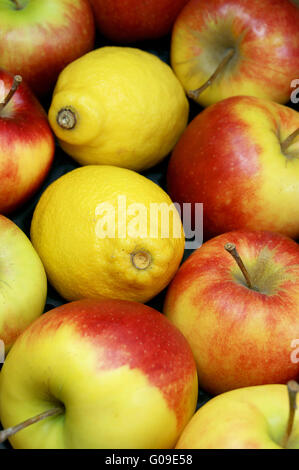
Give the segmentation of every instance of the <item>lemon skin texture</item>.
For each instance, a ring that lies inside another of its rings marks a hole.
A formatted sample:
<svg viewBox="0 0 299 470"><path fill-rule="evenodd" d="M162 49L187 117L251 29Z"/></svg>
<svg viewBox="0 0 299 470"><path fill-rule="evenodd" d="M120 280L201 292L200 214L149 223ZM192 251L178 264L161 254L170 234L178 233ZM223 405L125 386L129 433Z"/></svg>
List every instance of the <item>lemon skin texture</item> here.
<svg viewBox="0 0 299 470"><path fill-rule="evenodd" d="M61 177L49 186L40 198L34 213L31 228L31 239L44 264L50 282L66 300L77 300L83 298L101 298L106 297L146 302L166 287L179 267L184 251L184 234L179 214L166 192L150 180L133 171L111 166L90 165L73 170ZM164 218L162 212L158 213L158 218L152 217L151 204L164 205L164 208L174 207L168 218ZM113 216L113 224L106 209L106 204ZM162 220L169 220L168 232ZM151 220L157 220L156 226L151 224ZM113 233L108 228L115 229ZM122 205L125 201L126 208Z"/></svg>
<svg viewBox="0 0 299 470"><path fill-rule="evenodd" d="M81 165L96 164L112 165L140 171L154 166L170 153L187 125L189 110L189 104L182 86L170 67L153 54L135 48L123 47L103 47L87 54L70 64L62 71L57 82L49 112L50 124L60 143L61 147Z"/></svg>

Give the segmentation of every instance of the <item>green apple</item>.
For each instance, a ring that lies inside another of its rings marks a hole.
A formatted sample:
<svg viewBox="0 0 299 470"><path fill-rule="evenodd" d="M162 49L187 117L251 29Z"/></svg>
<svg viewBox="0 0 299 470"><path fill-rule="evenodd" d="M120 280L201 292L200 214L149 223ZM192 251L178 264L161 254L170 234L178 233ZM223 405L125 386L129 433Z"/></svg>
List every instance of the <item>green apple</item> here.
<svg viewBox="0 0 299 470"><path fill-rule="evenodd" d="M227 392L214 398L200 408L187 425L176 444L176 449L275 449L288 448L299 449L299 413L295 414L298 385L295 381L288 384L290 407L288 401L287 386L280 384L248 387Z"/></svg>
<svg viewBox="0 0 299 470"><path fill-rule="evenodd" d="M10 220L0 214L0 340L4 342L6 352L7 352L21 332L43 312L46 300L47 290L47 279L43 265L39 257L28 238L20 228Z"/></svg>

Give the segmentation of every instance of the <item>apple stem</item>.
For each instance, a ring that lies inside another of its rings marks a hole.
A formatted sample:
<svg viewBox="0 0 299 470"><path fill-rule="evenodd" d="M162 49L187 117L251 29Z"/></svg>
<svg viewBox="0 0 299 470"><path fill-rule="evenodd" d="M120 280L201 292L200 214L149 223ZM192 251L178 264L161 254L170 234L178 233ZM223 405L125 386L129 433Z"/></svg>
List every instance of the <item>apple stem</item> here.
<svg viewBox="0 0 299 470"><path fill-rule="evenodd" d="M74 128L76 126L77 122L76 114L75 113L72 109L68 108L63 108L58 112L56 120L59 126L64 129L66 130L70 130Z"/></svg>
<svg viewBox="0 0 299 470"><path fill-rule="evenodd" d="M9 102L17 90L19 86L22 81L22 77L19 75L15 75L14 77L12 86L9 92L5 98L4 97L4 102L0 103L0 112L2 111Z"/></svg>
<svg viewBox="0 0 299 470"><path fill-rule="evenodd" d="M0 443L2 443L8 439L10 437L20 431L31 425L51 416L59 415L59 414L63 413L63 409L58 407L46 411L19 424L15 426L8 428L4 430L0 431Z"/></svg>
<svg viewBox="0 0 299 470"><path fill-rule="evenodd" d="M15 5L17 10L18 10L22 9L21 4L20 6L19 0L12 0Z"/></svg>
<svg viewBox="0 0 299 470"><path fill-rule="evenodd" d="M283 153L287 150L287 149L299 135L299 128L297 128L294 132L285 139L281 144L281 149Z"/></svg>
<svg viewBox="0 0 299 470"><path fill-rule="evenodd" d="M237 263L246 281L247 286L249 289L253 289L253 287L247 270L237 250L235 245L232 243L227 243L224 248L230 253Z"/></svg>
<svg viewBox="0 0 299 470"><path fill-rule="evenodd" d="M287 448L288 441L291 435L293 427L296 409L297 409L296 398L299 391L299 385L296 381L292 380L287 383L287 387L289 400L289 418L288 420L286 432L283 439L282 446L285 448Z"/></svg>
<svg viewBox="0 0 299 470"><path fill-rule="evenodd" d="M221 73L227 64L233 56L235 54L235 50L233 49L229 49L227 53L215 71L211 76L202 86L195 90L191 90L188 92L188 96L193 99L195 100L212 84Z"/></svg>

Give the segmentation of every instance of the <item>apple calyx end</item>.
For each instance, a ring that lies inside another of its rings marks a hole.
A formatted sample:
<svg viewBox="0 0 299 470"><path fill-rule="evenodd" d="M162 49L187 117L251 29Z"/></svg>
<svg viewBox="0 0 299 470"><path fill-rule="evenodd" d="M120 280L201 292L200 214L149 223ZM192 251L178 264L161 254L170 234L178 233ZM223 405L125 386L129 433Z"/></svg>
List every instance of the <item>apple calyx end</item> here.
<svg viewBox="0 0 299 470"><path fill-rule="evenodd" d="M139 250L132 253L131 254L131 261L134 267L139 270L144 270L148 268L151 265L152 261L152 257L150 253L144 250Z"/></svg>
<svg viewBox="0 0 299 470"><path fill-rule="evenodd" d="M77 119L76 114L71 108L67 107L59 110L56 120L58 125L63 129L66 130L70 130L74 129L77 123Z"/></svg>

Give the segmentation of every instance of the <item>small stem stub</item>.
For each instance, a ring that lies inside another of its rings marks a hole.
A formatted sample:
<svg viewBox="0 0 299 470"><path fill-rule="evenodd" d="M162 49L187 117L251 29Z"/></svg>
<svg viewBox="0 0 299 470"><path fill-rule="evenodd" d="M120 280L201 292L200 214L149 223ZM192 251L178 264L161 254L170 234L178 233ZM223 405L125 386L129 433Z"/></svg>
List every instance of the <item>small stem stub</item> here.
<svg viewBox="0 0 299 470"><path fill-rule="evenodd" d="M22 81L22 77L19 75L15 75L13 81L13 83L9 92L4 99L5 100L1 103L0 104L0 112L2 111L12 98L19 86Z"/></svg>
<svg viewBox="0 0 299 470"><path fill-rule="evenodd" d="M15 426L8 428L4 430L0 431L0 443L2 443L8 439L10 437L29 426L42 420L49 417L58 415L63 413L63 408L59 407L58 407L46 411L19 424Z"/></svg>
<svg viewBox="0 0 299 470"><path fill-rule="evenodd" d="M189 97L195 100L212 84L221 73L224 69L235 53L235 49L229 49L223 59L218 66L215 71L207 81L200 87L195 90L190 90L188 93L188 97Z"/></svg>
<svg viewBox="0 0 299 470"><path fill-rule="evenodd" d="M140 250L141 251L136 251L131 254L131 261L134 267L139 270L143 270L147 269L150 265L152 261L152 258L150 254L146 251Z"/></svg>
<svg viewBox="0 0 299 470"><path fill-rule="evenodd" d="M249 289L253 289L253 287L247 270L236 248L235 244L231 243L226 243L224 249L230 253L237 263L245 279L247 286Z"/></svg>
<svg viewBox="0 0 299 470"><path fill-rule="evenodd" d="M77 123L77 120L75 112L70 108L63 108L58 112L57 117L57 122L60 127L66 130L69 130L74 129Z"/></svg>
<svg viewBox="0 0 299 470"><path fill-rule="evenodd" d="M19 0L12 0L12 1L14 4L16 8L16 10L21 10L22 8L22 7L19 2Z"/></svg>
<svg viewBox="0 0 299 470"><path fill-rule="evenodd" d="M286 432L283 439L282 446L282 447L287 448L288 441L292 433L293 426L294 422L295 414L297 407L296 399L299 391L299 385L296 381L292 380L287 383L287 387L289 400L289 418L288 420Z"/></svg>
<svg viewBox="0 0 299 470"><path fill-rule="evenodd" d="M281 149L283 153L286 152L286 151L288 148L294 141L299 135L299 128L298 128L284 140L281 144Z"/></svg>

